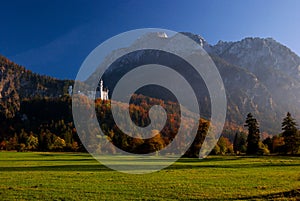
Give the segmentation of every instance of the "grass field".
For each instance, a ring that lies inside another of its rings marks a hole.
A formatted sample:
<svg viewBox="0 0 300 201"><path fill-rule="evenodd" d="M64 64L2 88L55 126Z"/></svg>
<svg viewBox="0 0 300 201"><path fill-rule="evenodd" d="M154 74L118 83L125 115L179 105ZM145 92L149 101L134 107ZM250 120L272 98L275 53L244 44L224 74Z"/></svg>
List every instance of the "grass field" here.
<svg viewBox="0 0 300 201"><path fill-rule="evenodd" d="M0 200L264 200L268 199L285 200L300 200L300 158L292 157L267 156L263 157L236 157L232 156L212 157L203 160L193 159L182 159L171 166L158 172L142 175L133 175L121 173L111 170L100 164L87 154L53 153L26 153L0 152Z"/></svg>

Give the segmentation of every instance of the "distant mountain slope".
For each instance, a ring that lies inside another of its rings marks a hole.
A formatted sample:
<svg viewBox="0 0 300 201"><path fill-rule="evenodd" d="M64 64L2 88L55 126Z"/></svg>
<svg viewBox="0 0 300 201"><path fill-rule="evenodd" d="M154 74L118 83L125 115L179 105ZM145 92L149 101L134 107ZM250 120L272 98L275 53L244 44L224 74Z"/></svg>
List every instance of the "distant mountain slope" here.
<svg viewBox="0 0 300 201"><path fill-rule="evenodd" d="M47 97L57 97L66 93L69 85L73 84L73 81L65 80L60 80L52 78L48 76L44 76L33 73L25 68L14 63L3 56L0 55L0 117L13 117L20 108L20 102L22 99L36 97L34 96Z"/></svg>
<svg viewBox="0 0 300 201"><path fill-rule="evenodd" d="M283 45L270 38L265 39L261 38L246 38L240 41L234 42L220 42L215 45L208 44L201 36L190 33L183 33L195 41L209 53L218 68L223 79L226 91L228 104L227 117L227 122L232 122L238 125L243 125L245 117L248 112L252 112L261 124L261 130L274 134L279 133L282 119L289 110L299 123L300 117L300 57ZM74 81L64 80L59 80L49 77L40 75L33 73L1 56L0 57L0 115L7 117L13 117L20 108L20 100L36 96L49 97L57 97L67 92L67 87ZM130 70L132 65L142 63L150 54L153 59L165 59L161 53L140 51L118 60L105 74L103 78L106 86L111 90L114 84L122 75ZM196 91L201 99L200 105L202 114L209 115L210 111L210 103L207 91L203 82L195 83L194 79L194 75L190 75L191 82L198 86ZM173 38L158 38L160 34L150 34L136 41L133 45L147 43L156 42L164 39L166 46ZM158 98L162 98L163 94L157 91L156 94ZM182 71L185 71L185 66L182 66ZM124 51L121 49L115 51Z"/></svg>
<svg viewBox="0 0 300 201"><path fill-rule="evenodd" d="M291 111L298 120L300 117L300 58L288 48L272 39L252 38L247 38L237 42L220 42L215 45L208 44L201 36L190 33L182 33L192 39L205 49L211 56L222 76L226 90L228 103L227 121L234 122L242 125L245 117L251 111L257 118L261 124L261 130L273 133L280 132L281 121L287 111ZM131 54L118 60L106 73L104 78L109 88L113 87L113 82L117 81L121 75L129 71L134 66L147 60L149 56L153 59L160 59L160 61L165 62L162 53L147 51L140 51L135 54ZM172 41L172 37L160 39L158 34L150 34L137 40L133 45L137 43L146 44L164 40L161 44L166 45ZM206 116L209 112L207 109L210 105L207 91L202 83L193 83L198 85L197 90L198 96L202 97L202 101L200 105L205 108L204 113ZM192 82L194 75L191 73L190 78ZM114 52L113 55L118 51L124 51L121 49ZM186 67L182 66L183 72ZM158 91L156 94L161 97ZM168 62L172 65L172 60Z"/></svg>
<svg viewBox="0 0 300 201"><path fill-rule="evenodd" d="M260 109L254 110L258 117L259 118L263 118L270 117L267 119L259 119L262 121L267 121L271 118L274 123L276 130L280 129L280 122L287 111L292 112L295 117L299 119L300 117L300 57L293 53L290 49L270 38L263 39L261 38L246 38L237 42L220 42L214 46L210 46L208 51L212 54L240 68L244 69L255 76L257 80L265 89L267 93L256 94L258 106L263 107ZM264 97L269 97L269 101L264 104L261 102ZM261 110L262 108L267 109L266 111Z"/></svg>

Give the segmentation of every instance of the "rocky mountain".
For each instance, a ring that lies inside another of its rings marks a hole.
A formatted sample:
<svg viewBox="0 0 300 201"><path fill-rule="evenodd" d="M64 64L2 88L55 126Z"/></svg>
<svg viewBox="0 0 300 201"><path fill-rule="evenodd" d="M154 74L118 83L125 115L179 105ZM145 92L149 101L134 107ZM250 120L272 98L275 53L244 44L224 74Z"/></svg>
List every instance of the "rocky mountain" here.
<svg viewBox="0 0 300 201"><path fill-rule="evenodd" d="M252 105L258 107L251 107L249 111L253 111L260 120L263 126L271 130L279 130L281 121L286 112L289 111L298 119L300 118L300 57L298 56L288 48L271 38L246 38L237 42L218 42L215 46L210 46L207 50L210 54L234 65L239 69L243 69L247 72L253 74L253 80L265 90L251 90L246 88L244 96L238 93L238 97L247 97L243 102L251 102ZM232 89L232 85L228 85L228 91ZM243 76L238 84L242 84ZM223 76L223 79L227 80L227 76ZM273 126L269 123L273 122ZM234 99L238 100L236 96Z"/></svg>
<svg viewBox="0 0 300 201"><path fill-rule="evenodd" d="M281 122L287 111L291 111L296 119L300 119L300 58L288 48L281 44L270 38L246 38L240 41L234 42L219 42L215 45L208 44L201 36L190 33L182 33L192 39L205 49L210 55L217 67L222 77L226 91L228 104L227 113L227 121L243 125L246 114L252 112L257 118L260 123L261 130L271 133L276 134L281 131ZM169 57L163 58L164 53L160 53L143 50L128 55L117 60L104 75L104 79L110 89L114 88L114 84L123 75L137 65L146 63L149 58L173 65L177 62ZM210 113L209 109L210 105L208 93L204 83L203 82L195 83L194 75L190 74L190 82L198 86L196 91L201 100L200 105L205 108L203 111L206 117ZM166 34L159 33L155 34L150 34L137 40L134 44L160 43L167 46L172 41L174 36L169 38ZM186 66L182 65L182 71L186 71ZM157 97L162 97L163 95L156 92ZM124 51L121 49L114 52L115 55L117 51Z"/></svg>
<svg viewBox="0 0 300 201"><path fill-rule="evenodd" d="M27 99L37 97L57 97L62 95L67 92L67 89L69 85L73 84L73 81L67 80L60 80L52 78L48 76L44 76L33 73L25 68L14 63L3 56L0 55L0 118L4 117L9 118L13 117L20 108L20 103L23 99Z"/></svg>
<svg viewBox="0 0 300 201"><path fill-rule="evenodd" d="M225 87L228 102L227 115L227 121L239 125L243 125L247 113L252 112L260 123L261 130L274 134L280 132L282 119L289 110L299 123L300 117L300 57L291 51L290 49L270 38L246 38L240 41L234 42L225 42L221 41L214 45L207 43L203 37L190 33L182 33L195 41L207 51L216 65L222 77ZM27 98L31 98L36 96L49 97L57 97L66 93L68 87L74 81L64 80L59 80L49 77L40 75L33 73L1 56L0 57L0 113L6 117L12 117L20 108L20 100ZM176 64L177 61L167 57L162 53L146 50L134 52L117 60L103 76L105 85L112 91L115 83L134 66L147 62L149 58L153 60L158 59L163 62L169 62L170 65ZM199 98L201 107L201 112L206 116L210 116L210 102L208 92L203 81L199 81L197 77L190 72L189 78L192 84L197 86L195 90ZM137 40L133 45L147 43L162 43L167 45L174 39L163 33L150 34ZM153 94L160 98L171 98L166 96L158 90ZM189 73L183 64L179 71ZM121 49L111 53L114 54L118 51L124 51ZM143 92L147 95L147 90Z"/></svg>

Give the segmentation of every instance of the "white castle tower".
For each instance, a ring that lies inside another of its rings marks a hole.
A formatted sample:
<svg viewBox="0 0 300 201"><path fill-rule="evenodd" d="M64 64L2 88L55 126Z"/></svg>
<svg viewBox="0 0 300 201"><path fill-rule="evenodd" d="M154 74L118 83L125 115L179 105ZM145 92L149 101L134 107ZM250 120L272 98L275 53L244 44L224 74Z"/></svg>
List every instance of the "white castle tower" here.
<svg viewBox="0 0 300 201"><path fill-rule="evenodd" d="M71 84L68 89L68 93L71 97L72 96L73 90L73 88Z"/></svg>
<svg viewBox="0 0 300 201"><path fill-rule="evenodd" d="M108 89L104 90L103 87L103 81L101 78L100 83L100 89L99 90L100 94L100 98L103 100L109 100L108 95L109 90Z"/></svg>
<svg viewBox="0 0 300 201"><path fill-rule="evenodd" d="M82 94L87 96L88 98L93 100L99 98L103 100L109 100L108 95L109 91L108 89L104 89L103 85L103 81L101 79L98 85L98 86L94 92L94 90L92 91L86 91L86 94L79 91L78 90L78 94ZM71 96L73 92L72 93L73 89L71 85L68 90L68 91Z"/></svg>

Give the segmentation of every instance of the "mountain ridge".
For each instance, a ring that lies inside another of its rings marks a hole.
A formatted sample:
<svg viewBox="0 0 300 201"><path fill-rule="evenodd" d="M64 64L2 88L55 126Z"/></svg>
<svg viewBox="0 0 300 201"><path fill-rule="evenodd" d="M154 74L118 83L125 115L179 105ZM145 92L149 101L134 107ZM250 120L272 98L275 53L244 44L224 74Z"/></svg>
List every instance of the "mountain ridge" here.
<svg viewBox="0 0 300 201"><path fill-rule="evenodd" d="M185 32L183 34L191 38L206 50L213 60L218 68L223 79L226 91L228 103L228 110L227 121L242 124L247 113L251 112L257 117L263 131L276 134L280 129L280 123L286 112L291 111L297 120L300 118L300 57L287 47L270 38L248 37L239 41L229 42L220 41L214 45L208 44L202 36L191 33ZM67 87L73 84L73 80L61 80L35 74L21 66L10 61L6 58L0 55L0 112L7 117L13 117L20 108L20 101L25 98L31 98L35 96L48 97L57 97L67 93ZM131 62L143 59L143 55L140 53L134 58L127 58L124 61L120 60L117 64L124 67L116 71L126 71L126 65ZM151 38L156 37L161 37L164 41L169 39L163 34L154 34L146 38L150 41L143 39L139 42L151 42ZM108 72L104 78L108 88L112 86L112 80L108 79L114 72L113 70ZM201 103L205 106L209 106L209 102L205 102Z"/></svg>
<svg viewBox="0 0 300 201"><path fill-rule="evenodd" d="M35 96L44 97L58 97L66 93L68 86L74 83L74 81L68 80L60 80L49 76L41 75L34 73L26 68L15 63L11 61L4 56L0 55L0 118L10 118L14 117L16 113L20 110L20 103L23 99L37 97Z"/></svg>
<svg viewBox="0 0 300 201"><path fill-rule="evenodd" d="M228 100L228 110L227 120L236 122L242 124L247 113L252 112L261 123L261 130L273 133L280 131L281 120L288 111L292 111L297 120L300 116L300 57L291 51L290 49L270 38L249 37L237 42L220 42L215 45L211 45L206 42L204 38L196 34L184 32L183 34L189 37L205 49L214 61L223 79ZM148 59L145 57L146 51L141 51L134 55L128 56L120 60L107 71L104 78L109 88L114 87L109 80L119 76L112 73L123 74L130 69L129 64L134 65L141 62L142 59ZM172 41L174 36L159 39L158 35L152 34L154 44L162 40L162 45L168 45L168 40ZM151 37L147 37L148 42L140 40L141 44L146 43L152 43ZM161 59L160 55L152 54L153 59ZM209 102L201 102L200 105L209 106ZM209 94L202 94L207 99ZM287 95L282 98L282 94ZM200 85L198 88L204 87Z"/></svg>

